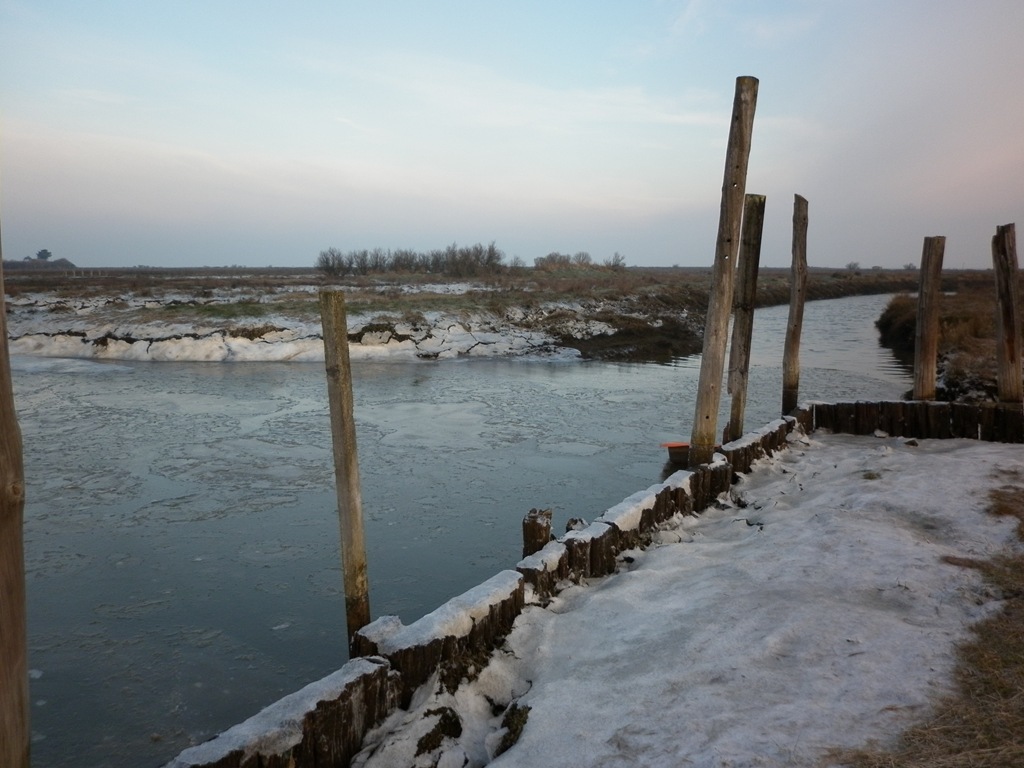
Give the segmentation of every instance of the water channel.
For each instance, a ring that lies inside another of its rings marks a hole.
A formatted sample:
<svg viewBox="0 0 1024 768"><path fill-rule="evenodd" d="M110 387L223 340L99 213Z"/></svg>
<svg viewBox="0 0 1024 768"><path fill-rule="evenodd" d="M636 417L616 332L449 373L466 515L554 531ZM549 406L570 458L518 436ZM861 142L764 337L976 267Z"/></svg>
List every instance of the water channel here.
<svg viewBox="0 0 1024 768"><path fill-rule="evenodd" d="M23 434L28 491L26 530L33 765L42 768L160 765L190 743L203 740L344 663L346 646L325 379L321 363L116 363L15 357L15 398ZM500 360L359 363L354 366L356 412L373 615L397 614L407 623L519 560L521 517L532 507L552 507L559 530L570 516L591 519L632 493L661 480L666 458L660 442L688 438L700 360L686 357L670 365ZM878 342L873 323L888 299L877 295L811 303L806 308L802 352L801 399L898 398L910 385L909 375ZM753 429L777 417L781 400L781 360L788 309L776 306L757 312L746 425Z"/></svg>

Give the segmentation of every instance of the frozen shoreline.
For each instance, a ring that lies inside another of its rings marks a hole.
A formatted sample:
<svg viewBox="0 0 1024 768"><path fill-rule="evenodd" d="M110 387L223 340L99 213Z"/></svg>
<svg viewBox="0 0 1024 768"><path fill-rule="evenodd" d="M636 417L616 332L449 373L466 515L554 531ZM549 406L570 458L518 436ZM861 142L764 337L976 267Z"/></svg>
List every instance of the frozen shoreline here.
<svg viewBox="0 0 1024 768"><path fill-rule="evenodd" d="M986 514L987 490L1024 468L1020 447L961 440L935 441L817 435L792 439L791 449L761 464L737 486L731 498L662 532L659 546L626 552L619 574L566 590L545 607L529 607L479 677L450 694L439 684L425 686L410 712L400 711L369 737L354 765L576 766L585 765L819 766L827 749L889 740L927 712L933 697L949 688L956 644L967 638L970 625L999 608L999 598L977 573L942 562L945 554L985 558L1015 543L1013 522ZM500 756L494 754L505 732L500 718L492 715L493 702L512 702L530 714L518 743ZM445 737L431 754L418 754L422 740L449 710L461 719L461 735ZM964 461L993 471L960 474Z"/></svg>
<svg viewBox="0 0 1024 768"><path fill-rule="evenodd" d="M69 300L48 294L28 294L7 300L10 347L12 354L107 360L244 362L259 361L323 362L324 356L321 324L318 319L303 319L277 314L238 320L209 320L186 322L142 322L124 319L133 311L222 303L224 297L198 303L194 298L170 294L159 299L124 296ZM438 360L469 357L524 356L563 360L579 359L581 353L560 343L552 333L535 328L538 319L556 311L567 316L556 325L563 338L585 339L615 333L613 328L600 321L587 318L587 310L578 306L561 305L529 311L516 307L499 316L484 312L462 313L427 312L412 321L383 314L374 315L353 313L347 318L352 359L411 359Z"/></svg>

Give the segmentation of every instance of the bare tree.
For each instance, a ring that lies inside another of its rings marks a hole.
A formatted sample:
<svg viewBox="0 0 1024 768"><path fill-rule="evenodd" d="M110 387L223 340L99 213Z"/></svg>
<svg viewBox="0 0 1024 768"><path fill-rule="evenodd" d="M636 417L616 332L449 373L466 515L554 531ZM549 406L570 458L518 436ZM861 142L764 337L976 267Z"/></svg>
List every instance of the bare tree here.
<svg viewBox="0 0 1024 768"><path fill-rule="evenodd" d="M626 265L625 261L625 257L616 251L612 257L607 258L604 262L604 266L605 266L611 269L624 269Z"/></svg>

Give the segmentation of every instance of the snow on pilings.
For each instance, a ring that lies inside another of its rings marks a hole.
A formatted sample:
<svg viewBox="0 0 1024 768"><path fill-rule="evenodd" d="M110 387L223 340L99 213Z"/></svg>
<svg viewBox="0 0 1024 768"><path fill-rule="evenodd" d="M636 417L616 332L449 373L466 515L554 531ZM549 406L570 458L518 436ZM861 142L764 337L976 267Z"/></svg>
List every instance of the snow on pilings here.
<svg viewBox="0 0 1024 768"><path fill-rule="evenodd" d="M352 654L358 656L378 656L384 658L400 676L400 706L407 709L415 691L436 673L440 673L442 683L454 690L473 664L482 667L491 653L511 630L516 617L521 613L525 600L524 577L516 571L505 570L482 584L450 600L436 610L407 626L395 616L383 616L356 632L352 641Z"/></svg>
<svg viewBox="0 0 1024 768"><path fill-rule="evenodd" d="M788 416L721 447L712 463L672 474L666 482L637 493L611 508L583 530L572 531L518 562L515 571L504 571L406 627L395 617L382 617L357 634L353 646L365 657L352 659L340 671L280 701L210 741L182 752L167 768L253 768L278 765L298 768L346 765L359 750L366 733L398 707L407 704L416 688L437 676L441 684L456 685L472 666L478 669L508 633L530 595L541 604L569 584L614 573L620 552L647 544L658 527L677 514L699 513L730 487L734 473L747 473L754 461L785 447L790 432L798 426L809 432L819 429L865 435L880 432L896 437L937 439L957 437L999 442L1024 443L1024 411L1020 404L968 404L912 401L853 402L807 403Z"/></svg>
<svg viewBox="0 0 1024 768"><path fill-rule="evenodd" d="M261 768L265 766L348 766L361 747L365 734L392 713L398 705L399 675L382 659L353 659L337 671L275 702L256 715L224 732L213 739L184 750L164 768Z"/></svg>

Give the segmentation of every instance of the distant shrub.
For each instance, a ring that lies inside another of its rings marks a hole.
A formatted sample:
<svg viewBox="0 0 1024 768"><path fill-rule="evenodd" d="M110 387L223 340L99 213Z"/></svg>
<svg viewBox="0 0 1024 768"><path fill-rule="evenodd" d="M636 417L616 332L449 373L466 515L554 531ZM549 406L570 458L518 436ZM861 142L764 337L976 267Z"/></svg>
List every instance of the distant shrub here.
<svg viewBox="0 0 1024 768"><path fill-rule="evenodd" d="M460 247L455 242L444 249L437 249L424 254L404 248L394 251L377 248L370 250L356 250L345 253L333 247L320 252L315 265L317 270L330 277L393 273L418 273L443 275L459 278L482 276L496 274L504 269L504 255L493 242L488 245L478 244Z"/></svg>
<svg viewBox="0 0 1024 768"><path fill-rule="evenodd" d="M543 271L555 271L561 269L565 269L572 268L573 264L572 257L568 254L564 254L557 252L552 252L546 256L536 258L534 262L534 268Z"/></svg>
<svg viewBox="0 0 1024 768"><path fill-rule="evenodd" d="M625 257L618 252L615 252L612 257L606 259L604 263L606 267L617 270L620 269L624 269L626 265Z"/></svg>

